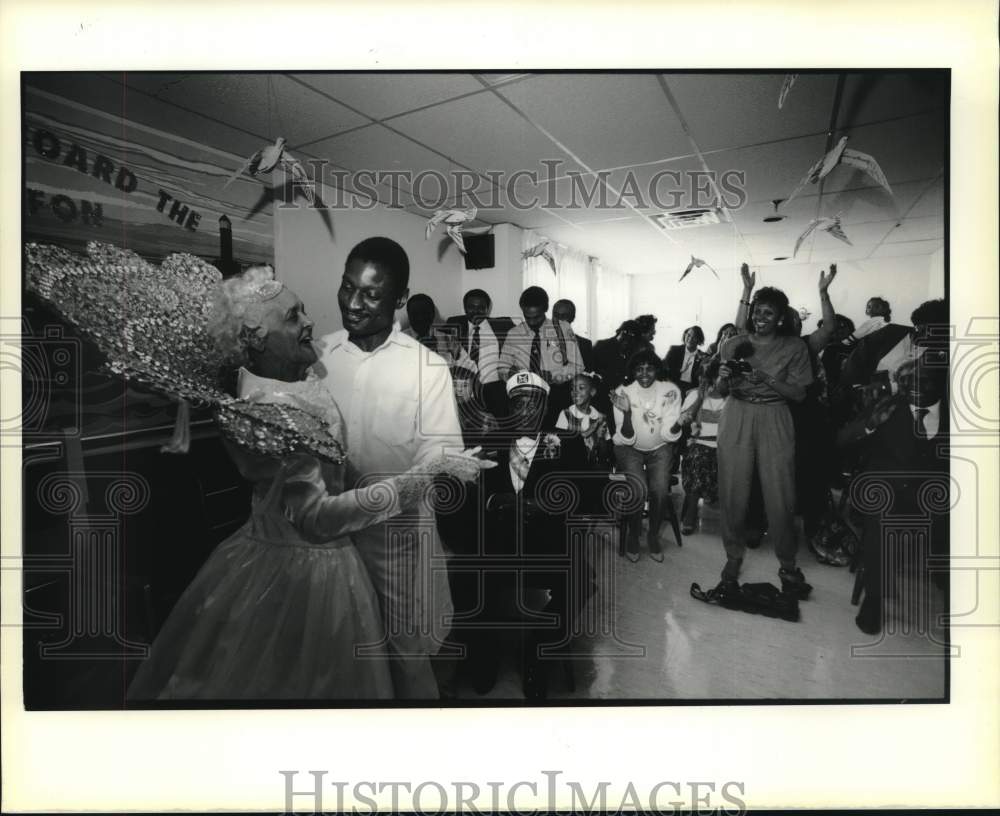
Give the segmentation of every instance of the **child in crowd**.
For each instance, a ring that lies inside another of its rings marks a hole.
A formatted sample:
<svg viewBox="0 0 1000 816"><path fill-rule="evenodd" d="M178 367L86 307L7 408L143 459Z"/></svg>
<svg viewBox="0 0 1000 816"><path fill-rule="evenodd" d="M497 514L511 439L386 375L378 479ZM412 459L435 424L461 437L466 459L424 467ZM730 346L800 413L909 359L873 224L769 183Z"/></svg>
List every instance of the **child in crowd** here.
<svg viewBox="0 0 1000 816"><path fill-rule="evenodd" d="M643 348L630 359L627 369L631 382L613 392L612 399L616 431L613 437L615 459L618 471L629 476L644 487L644 493L649 502L649 521L647 541L650 557L656 561L664 561L658 532L661 522L674 514L670 500L670 475L677 441L682 433L676 425L682 403L681 392L675 384L656 379L663 363L651 348ZM639 558L639 539L642 520L642 503L627 518L625 557L634 562Z"/></svg>
<svg viewBox="0 0 1000 816"><path fill-rule="evenodd" d="M690 442L682 461L682 485L684 492L684 500L682 512L682 532L685 536L693 533L698 523L698 507L700 499L713 504L718 501L718 476L717 441L718 423L726 400L717 392L715 384L720 363L717 355L702 370L699 388L691 390L685 399L677 426L689 428Z"/></svg>
<svg viewBox="0 0 1000 816"><path fill-rule="evenodd" d="M585 512L600 512L601 498L607 482L607 476L611 469L611 435L605 415L592 406L592 402L596 395L600 384L600 376L591 371L574 376L571 386L572 404L560 412L556 421L556 430L580 436L585 446L588 475L581 481L581 504Z"/></svg>
<svg viewBox="0 0 1000 816"><path fill-rule="evenodd" d="M592 406L592 401L596 395L600 376L592 372L585 372L574 377L571 390L572 404L560 412L556 422L556 429L579 434L585 443L588 463L597 466L607 465L609 458L610 435L605 415Z"/></svg>

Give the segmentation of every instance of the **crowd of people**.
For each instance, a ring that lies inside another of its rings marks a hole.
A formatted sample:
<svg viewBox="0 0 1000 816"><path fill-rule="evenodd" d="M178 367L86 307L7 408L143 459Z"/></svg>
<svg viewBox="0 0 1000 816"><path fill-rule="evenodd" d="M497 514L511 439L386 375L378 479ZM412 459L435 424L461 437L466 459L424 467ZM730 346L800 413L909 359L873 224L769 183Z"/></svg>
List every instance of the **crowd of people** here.
<svg viewBox="0 0 1000 816"><path fill-rule="evenodd" d="M351 250L339 285L338 302L344 328L314 344L305 305L278 281L269 295L248 274L225 281L221 324L239 351L235 395L317 406L344 439L348 464L336 470L305 455L266 464L233 451L241 470L255 485L254 514L244 531L219 547L167 622L132 685L132 697L436 698L451 693L457 675L466 674L477 692L487 693L496 683L504 631L517 634L524 694L544 700L554 656L573 639L573 623L597 588L593 567L571 531L573 517L620 525L623 558L665 560L661 524L678 520L672 491L682 492L681 534L696 533L703 504L716 505L721 522L720 587L736 586L745 557L765 536L775 552L782 592L805 601L811 589L800 566L798 515L810 549L821 564L863 566L866 594L856 624L870 634L882 626L883 579L879 512L868 508L856 546L831 497L855 474L874 470L910 474L897 492L901 503L913 502L922 477L946 469L938 442L946 429L947 338L934 331L949 319L944 300L928 301L912 314L913 327L890 323L889 303L873 297L861 327L834 311L828 291L838 271L821 272L817 285L823 320L805 337L800 318L779 288L761 287L746 265L734 322L720 327L708 349L703 327L690 326L662 360L653 347L657 318L649 314L622 321L614 336L591 343L574 331L575 305L531 285L520 295L521 322L493 317L491 296L480 288L464 293L462 314L440 321L430 296L409 293L409 263L403 248L388 238L370 238ZM946 553L946 523L932 545ZM403 332L395 314L405 308L410 327ZM277 594L297 603L273 606Z"/></svg>

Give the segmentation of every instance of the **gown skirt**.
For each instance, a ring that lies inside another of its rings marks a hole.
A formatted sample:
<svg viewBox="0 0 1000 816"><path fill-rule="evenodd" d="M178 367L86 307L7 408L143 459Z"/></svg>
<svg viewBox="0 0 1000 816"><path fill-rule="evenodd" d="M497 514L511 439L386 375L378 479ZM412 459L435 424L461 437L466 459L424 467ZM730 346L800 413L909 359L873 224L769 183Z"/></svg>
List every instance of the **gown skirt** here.
<svg viewBox="0 0 1000 816"><path fill-rule="evenodd" d="M392 698L393 690L377 596L360 556L347 535L320 544L305 539L281 511L282 479L279 475L255 505L251 517L243 527L217 547L177 603L128 689L128 701L187 699L218 700L344 700Z"/></svg>

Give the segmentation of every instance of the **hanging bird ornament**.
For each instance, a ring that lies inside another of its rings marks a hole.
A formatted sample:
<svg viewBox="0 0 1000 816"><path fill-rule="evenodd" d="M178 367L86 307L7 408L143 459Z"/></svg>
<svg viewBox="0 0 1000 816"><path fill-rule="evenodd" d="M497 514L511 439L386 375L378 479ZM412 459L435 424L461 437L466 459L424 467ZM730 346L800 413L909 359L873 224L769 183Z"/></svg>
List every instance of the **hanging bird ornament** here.
<svg viewBox="0 0 1000 816"><path fill-rule="evenodd" d="M849 137L844 136L840 140L836 146L815 163L784 203L786 205L802 191L808 184L815 184L826 177L838 164L842 164L860 169L887 192L890 196L894 196L884 173L875 159L868 154L845 147Z"/></svg>
<svg viewBox="0 0 1000 816"><path fill-rule="evenodd" d="M465 226L476 218L477 208L473 206L463 210L458 209L442 210L437 210L433 216L428 220L425 231L425 240L429 239L431 235L439 224L444 223L448 235L462 254L466 253L462 232Z"/></svg>
<svg viewBox="0 0 1000 816"><path fill-rule="evenodd" d="M522 252L522 259L526 259L534 257L542 257L548 262L555 276L557 273L557 265L555 253L555 244L551 241L546 240Z"/></svg>
<svg viewBox="0 0 1000 816"><path fill-rule="evenodd" d="M798 74L785 74L778 99L778 110L782 109L784 103L798 76Z"/></svg>
<svg viewBox="0 0 1000 816"><path fill-rule="evenodd" d="M692 255L691 260L678 282L682 282L694 268L707 267L719 280L719 276L715 269L705 261Z"/></svg>
<svg viewBox="0 0 1000 816"><path fill-rule="evenodd" d="M301 163L285 150L286 138L278 137L273 145L269 145L251 155L241 167L231 175L224 185L224 188L229 186L233 181L244 173L254 177L271 172L280 166L289 173L294 181L299 183L306 196L312 204L315 200L315 193L311 181Z"/></svg>
<svg viewBox="0 0 1000 816"><path fill-rule="evenodd" d="M841 213L835 216L813 219L802 234L797 239L793 253L794 258L805 240L815 229L821 229L827 232L839 240L849 245L853 245L844 232L841 223Z"/></svg>

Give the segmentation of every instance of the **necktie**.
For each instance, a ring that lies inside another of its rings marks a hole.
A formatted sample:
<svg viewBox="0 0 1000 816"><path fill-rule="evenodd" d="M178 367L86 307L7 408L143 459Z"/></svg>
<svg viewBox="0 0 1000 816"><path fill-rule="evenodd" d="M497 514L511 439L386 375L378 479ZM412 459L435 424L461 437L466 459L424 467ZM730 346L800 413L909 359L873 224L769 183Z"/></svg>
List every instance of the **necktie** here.
<svg viewBox="0 0 1000 816"><path fill-rule="evenodd" d="M530 469L530 463L525 455L522 451L519 443L525 443L530 445L532 440L523 438L512 445L510 453L510 463L518 477L521 483L521 488L527 479ZM520 488L516 488L516 492L519 492Z"/></svg>
<svg viewBox="0 0 1000 816"><path fill-rule="evenodd" d="M694 361L694 353L686 352L680 376L680 379L685 382L691 382L693 377L691 377Z"/></svg>
<svg viewBox="0 0 1000 816"><path fill-rule="evenodd" d="M534 330L534 334L530 350L529 365L530 372L541 375L541 353L540 336L538 330Z"/></svg>
<svg viewBox="0 0 1000 816"><path fill-rule="evenodd" d="M480 327L477 323L475 326L469 351L469 356L474 363L478 365L480 349Z"/></svg>
<svg viewBox="0 0 1000 816"><path fill-rule="evenodd" d="M925 408L914 408L914 427L915 433L918 438L925 439L927 438L927 431L924 425L924 417L929 413L929 409Z"/></svg>

